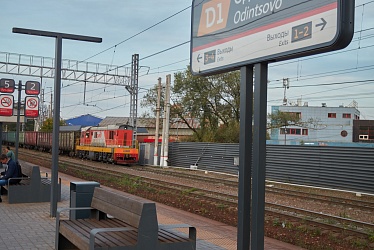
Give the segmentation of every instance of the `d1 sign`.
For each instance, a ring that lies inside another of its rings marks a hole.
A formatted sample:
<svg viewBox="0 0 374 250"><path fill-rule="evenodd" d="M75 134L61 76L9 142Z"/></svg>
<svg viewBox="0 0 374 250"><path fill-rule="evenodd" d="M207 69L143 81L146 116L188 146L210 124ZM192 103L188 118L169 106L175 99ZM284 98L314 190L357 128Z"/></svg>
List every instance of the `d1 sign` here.
<svg viewBox="0 0 374 250"><path fill-rule="evenodd" d="M315 0L311 1L289 0L194 0L192 7L191 54L190 60L192 74L206 74L227 71L246 65L266 61L278 61L335 50L343 48L349 44L353 36L354 0Z"/></svg>

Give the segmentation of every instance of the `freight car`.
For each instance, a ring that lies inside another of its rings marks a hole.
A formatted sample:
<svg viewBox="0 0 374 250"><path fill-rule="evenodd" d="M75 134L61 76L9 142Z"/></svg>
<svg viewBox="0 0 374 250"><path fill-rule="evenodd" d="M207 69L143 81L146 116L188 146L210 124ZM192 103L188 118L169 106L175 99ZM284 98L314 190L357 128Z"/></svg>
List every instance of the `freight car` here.
<svg viewBox="0 0 374 250"><path fill-rule="evenodd" d="M75 156L75 147L78 141L80 136L81 126L61 126L59 133L59 154L66 154L70 156ZM47 152L51 152L52 148L52 142L53 134L50 132L33 132L36 133L36 149Z"/></svg>
<svg viewBox="0 0 374 250"><path fill-rule="evenodd" d="M2 132L2 141L4 145L14 146L16 141L16 132L14 131L11 131L7 132ZM24 146L24 139L25 137L24 132L20 132L19 135L19 146L22 147Z"/></svg>
<svg viewBox="0 0 374 250"><path fill-rule="evenodd" d="M80 142L76 147L76 151L79 157L88 159L114 163L119 164L129 164L138 162L139 152L137 146L132 142L133 132L132 127L127 125L110 125L103 127L90 127L82 128Z"/></svg>
<svg viewBox="0 0 374 250"><path fill-rule="evenodd" d="M37 150L47 152L51 152L52 146L52 132L43 132L29 131L19 132L19 147L24 148ZM79 141L81 126L61 126L59 133L59 154L67 154L71 156L75 156L75 146ZM16 139L15 137L16 131L9 131L7 132L2 132L2 141L4 145L8 145L15 146Z"/></svg>

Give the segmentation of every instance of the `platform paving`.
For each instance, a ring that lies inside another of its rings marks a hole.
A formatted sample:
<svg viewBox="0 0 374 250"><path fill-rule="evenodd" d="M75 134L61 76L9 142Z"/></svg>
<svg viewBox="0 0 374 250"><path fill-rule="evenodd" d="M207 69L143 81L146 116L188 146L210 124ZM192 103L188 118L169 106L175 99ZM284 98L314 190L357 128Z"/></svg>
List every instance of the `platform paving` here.
<svg viewBox="0 0 374 250"><path fill-rule="evenodd" d="M55 218L50 217L50 202L38 203L8 204L7 196L2 196L3 201L0 205L0 250L5 249L54 249L55 225ZM181 224L185 223L197 227L197 249L202 250L215 249L219 250L224 249L232 250L236 249L236 243L237 231L235 227L230 226L187 212L161 204L157 203L157 213L159 224ZM62 201L58 203L58 207L69 207L70 199L70 182L83 181L83 180L67 175L59 173L62 180ZM269 238L265 238L265 249L270 250L300 250L301 248L276 240ZM50 169L41 168L41 170L50 173Z"/></svg>

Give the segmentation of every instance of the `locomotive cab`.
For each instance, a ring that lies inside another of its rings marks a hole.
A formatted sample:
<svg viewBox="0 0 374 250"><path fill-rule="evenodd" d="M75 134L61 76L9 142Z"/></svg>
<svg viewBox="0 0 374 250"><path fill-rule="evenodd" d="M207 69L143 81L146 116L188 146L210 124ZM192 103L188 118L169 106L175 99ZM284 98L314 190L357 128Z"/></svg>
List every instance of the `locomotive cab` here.
<svg viewBox="0 0 374 250"><path fill-rule="evenodd" d="M110 125L103 127L88 127L82 128L79 145L77 145L77 153L80 157L95 160L124 164L134 163L138 162L138 150L132 140L133 132L133 128L128 125Z"/></svg>

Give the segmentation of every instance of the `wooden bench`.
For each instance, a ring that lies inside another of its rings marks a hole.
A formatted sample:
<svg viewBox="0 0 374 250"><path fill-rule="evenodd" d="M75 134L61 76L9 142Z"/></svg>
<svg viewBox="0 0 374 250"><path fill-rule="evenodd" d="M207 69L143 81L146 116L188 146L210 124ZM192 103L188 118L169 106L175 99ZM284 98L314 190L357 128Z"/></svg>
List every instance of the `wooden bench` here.
<svg viewBox="0 0 374 250"><path fill-rule="evenodd" d="M26 165L22 167L22 172L25 177L18 178L11 178L8 180L17 179L22 179L18 184L12 184L3 187L7 190L8 196L8 200L9 204L20 203L49 202L51 197L51 180L46 177L41 177L40 169L39 166L30 166ZM61 179L59 179L58 188L58 201L61 201Z"/></svg>
<svg viewBox="0 0 374 250"><path fill-rule="evenodd" d="M55 249L121 249L156 250L169 249L182 250L186 249L190 250L196 249L196 228L186 224L176 225L158 225L155 203L141 198L116 193L99 187L95 187L91 207L81 208L60 208L57 210L56 223L56 230ZM83 209L91 209L91 216L89 219L65 220L60 220L61 212L68 210L80 210ZM175 230L174 228L188 228L188 236Z"/></svg>

